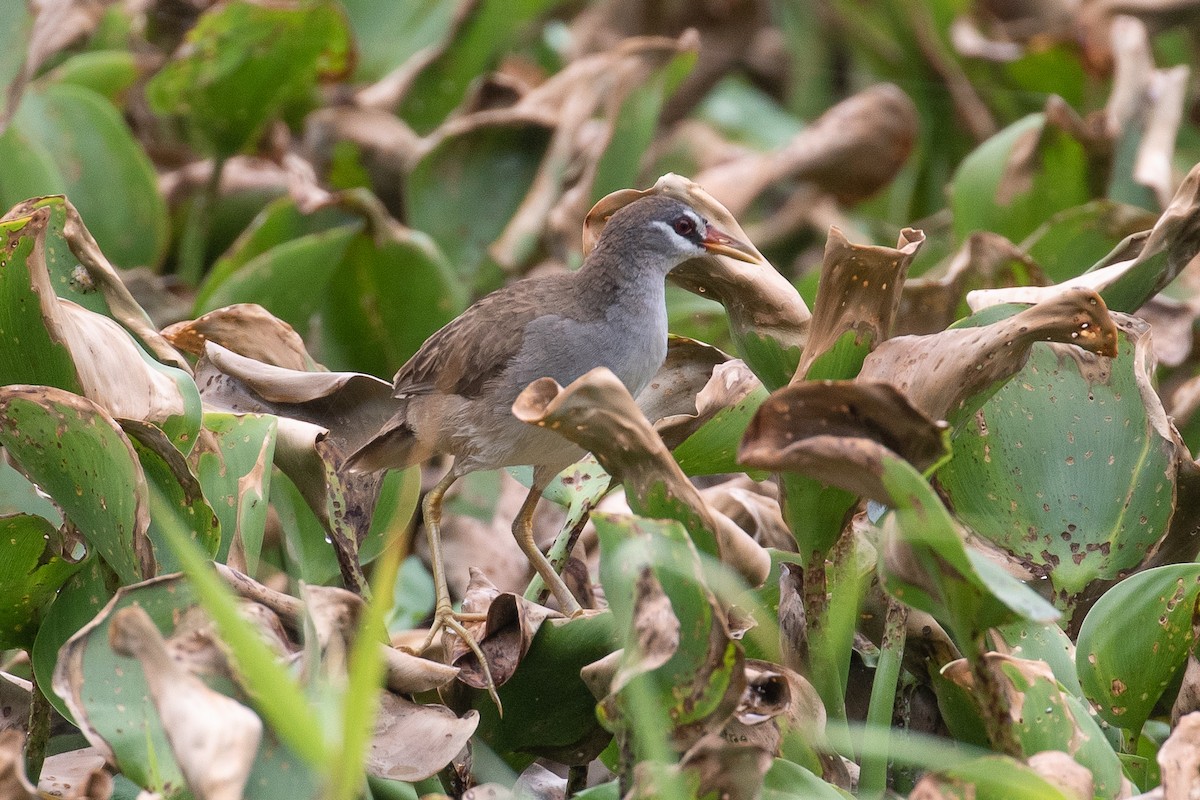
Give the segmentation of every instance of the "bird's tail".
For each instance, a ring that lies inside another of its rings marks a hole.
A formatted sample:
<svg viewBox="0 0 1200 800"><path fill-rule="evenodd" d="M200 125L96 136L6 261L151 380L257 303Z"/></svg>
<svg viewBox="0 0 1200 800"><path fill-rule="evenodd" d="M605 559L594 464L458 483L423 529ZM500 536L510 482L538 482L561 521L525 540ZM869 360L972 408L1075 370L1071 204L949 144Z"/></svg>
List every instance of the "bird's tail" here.
<svg viewBox="0 0 1200 800"><path fill-rule="evenodd" d="M433 453L419 442L414 432L407 422L405 412L401 411L390 419L372 438L349 455L342 467L343 471L354 473L366 473L386 469L401 469L424 460Z"/></svg>

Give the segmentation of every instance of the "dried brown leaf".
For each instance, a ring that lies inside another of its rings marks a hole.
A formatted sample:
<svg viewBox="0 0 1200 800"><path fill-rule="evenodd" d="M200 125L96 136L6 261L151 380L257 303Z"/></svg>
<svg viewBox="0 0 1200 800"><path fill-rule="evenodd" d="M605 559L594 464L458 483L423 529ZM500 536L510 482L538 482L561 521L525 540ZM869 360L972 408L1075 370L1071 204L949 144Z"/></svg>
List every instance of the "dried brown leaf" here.
<svg viewBox="0 0 1200 800"><path fill-rule="evenodd" d="M853 203L870 196L889 184L909 157L916 140L919 122L915 105L904 92L893 84L879 84L863 90L833 106L779 150L768 153L756 153L706 169L695 180L720 199L734 216L745 213L754 201L767 190L787 181L812 182L844 203Z"/></svg>
<svg viewBox="0 0 1200 800"><path fill-rule="evenodd" d="M157 628L143 608L133 604L113 614L109 629L111 646L115 652L139 660L148 685L151 701L157 710L173 754L193 794L200 800L241 800L262 737L263 725L257 714L231 698L216 692L173 661Z"/></svg>
<svg viewBox="0 0 1200 800"><path fill-rule="evenodd" d="M5 672L0 672L0 731L12 729L24 731L28 725L32 688L32 682Z"/></svg>
<svg viewBox="0 0 1200 800"><path fill-rule="evenodd" d="M881 481L885 458L900 456L922 471L940 458L944 450L942 438L945 423L938 423L918 409L894 387L881 381L796 382L773 393L760 407L748 427L739 450L739 462L751 467L805 474L827 483L884 503L892 502Z"/></svg>
<svg viewBox="0 0 1200 800"><path fill-rule="evenodd" d="M462 603L463 613L486 614L485 621L468 625L487 661L494 686L504 685L515 673L543 622L548 618L562 615L511 592L500 592L479 569L472 567L470 571L471 579ZM476 688L488 688L488 677L474 653L460 638L454 637L448 662L460 670L458 677L463 682Z"/></svg>
<svg viewBox="0 0 1200 800"><path fill-rule="evenodd" d="M1157 760L1161 771L1164 800L1189 800L1200 794L1200 712L1192 712L1182 717L1173 729L1171 734L1158 751Z"/></svg>
<svg viewBox="0 0 1200 800"><path fill-rule="evenodd" d="M437 774L459 754L475 731L479 721L478 711L470 710L461 719L445 706L433 704L417 704L389 692L383 692L381 696L374 734L366 759L366 771L372 776L393 780L410 782L423 780Z"/></svg>
<svg viewBox="0 0 1200 800"><path fill-rule="evenodd" d="M625 658L611 681L610 692L618 692L634 678L662 666L677 652L680 642L680 623L671 602L651 568L647 566L642 569L636 582L632 619L633 639L625 651Z"/></svg>
<svg viewBox="0 0 1200 800"><path fill-rule="evenodd" d="M276 317L259 304L243 303L217 309L192 320L176 323L163 330L162 335L176 347L195 356L205 355L205 342L211 341L230 351L246 358L285 369L308 372L320 370L307 351L301 338L290 325Z"/></svg>
<svg viewBox="0 0 1200 800"><path fill-rule="evenodd" d="M105 769L105 761L101 752L92 746L48 756L43 764L38 785L39 792L48 797L65 798L72 800L110 800L113 788L113 777Z"/></svg>
<svg viewBox="0 0 1200 800"><path fill-rule="evenodd" d="M1033 343L1045 341L1076 345L1088 352L1111 357L1117 353L1117 329L1102 299L1094 291L1079 289L1064 292L1005 319L983 326L952 329L929 335L896 337L880 345L865 361L858 380L890 383L902 392L912 404L931 417L943 419L1023 368Z"/></svg>
<svg viewBox="0 0 1200 800"><path fill-rule="evenodd" d="M764 547L790 552L796 552L795 538L783 518L777 493L770 490L775 486L770 483L757 483L746 476L737 476L729 480L702 490L701 494L713 509L727 517Z"/></svg>
<svg viewBox="0 0 1200 800"><path fill-rule="evenodd" d="M709 734L696 743L682 758L680 765L683 769L698 772L699 782L696 796L714 796L729 800L756 800L760 793L762 781L773 760L771 751L752 744L732 744L718 734ZM638 797L635 779L634 795Z"/></svg>
<svg viewBox="0 0 1200 800"><path fill-rule="evenodd" d="M564 388L548 378L535 381L519 395L513 407L514 414L523 421L553 430L593 453L608 473L625 483L627 491L643 498L664 487L667 496L685 505L695 514L702 525L715 536L720 558L753 585L760 585L769 573L770 559L765 550L726 517L712 510L680 469L661 439L650 426L623 384L606 368L596 368Z"/></svg>
<svg viewBox="0 0 1200 800"><path fill-rule="evenodd" d="M752 264L723 256L708 256L692 260L676 268L668 279L691 292L717 300L725 307L735 339L745 336L771 336L785 347L804 347L811 313L794 287L759 254L760 264ZM749 242L742 227L728 210L698 184L675 174L666 174L649 190L622 190L606 196L596 203L584 220L583 251L585 256L595 244L606 221L615 211L641 197L651 194L661 194L677 198L688 203L724 231L740 241Z"/></svg>
<svg viewBox="0 0 1200 800"><path fill-rule="evenodd" d="M844 334L854 331L856 344L865 341L875 347L888 337L901 300L901 290L910 265L926 239L923 232L909 228L902 229L896 248L851 244L838 228L831 228L827 239L821 277L821 289L817 297L807 345L792 382L803 380L814 363L831 349Z"/></svg>
<svg viewBox="0 0 1200 800"><path fill-rule="evenodd" d="M1034 771L1072 800L1091 800L1095 795L1094 781L1091 771L1079 763L1067 753L1060 751L1043 751L1029 757L1026 762Z"/></svg>

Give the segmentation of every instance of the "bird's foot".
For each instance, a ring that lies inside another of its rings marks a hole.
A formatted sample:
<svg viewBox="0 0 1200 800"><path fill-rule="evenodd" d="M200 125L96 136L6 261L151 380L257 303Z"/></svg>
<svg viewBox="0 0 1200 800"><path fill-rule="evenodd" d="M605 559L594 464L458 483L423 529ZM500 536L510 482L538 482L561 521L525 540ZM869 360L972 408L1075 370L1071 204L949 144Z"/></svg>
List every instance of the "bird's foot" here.
<svg viewBox="0 0 1200 800"><path fill-rule="evenodd" d="M427 651L439 635L448 630L458 636L476 657L484 676L488 693L502 717L503 708L494 683L488 662L475 636L464 626L464 622L478 622L486 620L486 614L455 612L449 603L439 603L435 610L433 623L421 648L421 652Z"/></svg>

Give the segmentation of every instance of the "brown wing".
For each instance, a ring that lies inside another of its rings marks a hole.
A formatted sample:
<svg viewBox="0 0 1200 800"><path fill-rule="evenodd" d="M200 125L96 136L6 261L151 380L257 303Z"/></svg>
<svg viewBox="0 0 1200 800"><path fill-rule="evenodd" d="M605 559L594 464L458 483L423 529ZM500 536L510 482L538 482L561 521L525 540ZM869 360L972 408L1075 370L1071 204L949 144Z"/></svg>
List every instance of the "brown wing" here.
<svg viewBox="0 0 1200 800"><path fill-rule="evenodd" d="M488 380L502 372L520 349L524 327L538 316L555 312L569 295L573 275L564 273L520 281L490 294L479 300L458 317L430 336L414 356L399 369L394 380L394 395L398 397L435 393L459 395L468 398L478 397Z"/></svg>

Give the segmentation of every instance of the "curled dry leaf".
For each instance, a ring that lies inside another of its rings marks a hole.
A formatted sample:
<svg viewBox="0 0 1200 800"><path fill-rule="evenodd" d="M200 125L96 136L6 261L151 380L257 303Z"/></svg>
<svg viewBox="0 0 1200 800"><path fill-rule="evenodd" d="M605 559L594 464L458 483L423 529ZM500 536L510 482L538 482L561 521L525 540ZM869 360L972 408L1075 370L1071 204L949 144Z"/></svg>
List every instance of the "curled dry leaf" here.
<svg viewBox="0 0 1200 800"><path fill-rule="evenodd" d="M1117 355L1117 329L1102 299L1092 290L1080 289L1060 293L1017 314L988 325L952 329L929 335L896 337L880 345L865 361L858 380L885 382L894 386L927 415L941 419L956 413L970 401L979 402L989 390L997 387L1023 367L1034 343L1045 341L1076 345L1091 353L1111 357Z"/></svg>
<svg viewBox="0 0 1200 800"><path fill-rule="evenodd" d="M784 147L774 152L749 155L708 169L698 175L696 180L722 201L733 215L743 215L763 192L787 181L812 182L844 203L851 203L867 198L891 183L912 152L919 126L917 110L911 99L897 86L885 83L869 87L830 108L811 124L806 126Z"/></svg>
<svg viewBox="0 0 1200 800"><path fill-rule="evenodd" d="M760 264L751 264L724 256L708 256L686 262L671 273L668 279L691 292L717 300L725 307L735 339L740 342L748 337L768 337L776 340L785 348L803 348L807 338L807 329L811 314L796 289L756 251ZM583 251L586 256L595 244L606 221L614 212L641 197L652 194L663 194L685 201L727 233L744 242L749 241L733 214L697 183L670 173L661 177L652 188L644 191L627 189L609 194L596 203L585 219L583 235Z"/></svg>
<svg viewBox="0 0 1200 800"><path fill-rule="evenodd" d="M736 370L722 378L716 387L716 370L732 362L729 356L713 346L684 337L670 336L666 359L646 388L638 395L637 402L643 413L670 448L678 445L720 409L736 403L749 392L757 381L752 374L746 375L734 365L723 370Z"/></svg>
<svg viewBox="0 0 1200 800"><path fill-rule="evenodd" d="M470 568L470 581L462 605L463 613L486 614L485 621L468 625L486 658L495 686L503 685L516 671L527 652L542 623L548 618L559 614L511 592L500 592L478 568ZM449 662L460 670L458 678L465 683L479 689L488 688L488 679L474 652L456 636L451 647Z"/></svg>
<svg viewBox="0 0 1200 800"><path fill-rule="evenodd" d="M368 375L348 372L313 372L283 368L240 355L211 340L205 343L203 357L197 365L197 383L206 406L236 413L270 413L318 425L328 430L328 438L346 453L351 452L374 435L395 410L391 384Z"/></svg>
<svg viewBox="0 0 1200 800"><path fill-rule="evenodd" d="M737 744L750 744L778 756L784 735L793 731L799 734L809 743L816 744L823 740L827 718L823 703L812 684L799 674L785 667L754 659L747 659L745 666L746 686L736 711L721 733L727 741Z"/></svg>
<svg viewBox="0 0 1200 800"><path fill-rule="evenodd" d="M366 759L366 771L372 776L393 780L410 782L423 780L436 774L452 761L466 745L478 726L479 713L471 709L461 719L445 706L433 704L417 704L385 691L381 696L373 737Z"/></svg>
<svg viewBox="0 0 1200 800"><path fill-rule="evenodd" d="M344 674L347 668L347 660L364 606L364 601L360 596L341 588L306 584L301 589L301 596L307 613L312 622L323 664L334 674Z"/></svg>
<svg viewBox="0 0 1200 800"><path fill-rule="evenodd" d="M694 519L696 526L687 526L693 537L709 535L715 544L715 554L754 586L761 585L770 570L770 558L766 551L726 517L710 508L673 459L663 442L650 426L623 384L606 368L596 368L564 388L550 378L538 379L519 395L513 407L514 414L523 421L553 430L593 453L607 472L624 483L633 508L653 497L665 497Z"/></svg>
<svg viewBox="0 0 1200 800"><path fill-rule="evenodd" d="M1042 751L1027 758L1027 764L1038 774L1061 791L1069 800L1092 800L1095 796L1095 788L1091 771L1077 762L1067 753L1060 751Z"/></svg>
<svg viewBox="0 0 1200 800"><path fill-rule="evenodd" d="M795 539L783 518L778 497L769 491L773 484L756 482L745 476L737 476L731 479L701 490L701 494L713 509L727 517L764 547L793 552L797 549Z"/></svg>
<svg viewBox="0 0 1200 800"><path fill-rule="evenodd" d="M1161 771L1164 800L1189 800L1200 794L1200 712L1192 712L1182 717L1166 741L1159 750L1156 758Z"/></svg>
<svg viewBox="0 0 1200 800"><path fill-rule="evenodd" d="M199 800L242 800L247 780L256 758L264 727L257 714L231 698L216 692L173 661L155 624L139 605L119 609L112 617L110 639L114 652L139 660L149 686L150 698L158 712L175 758L191 790Z"/></svg>
<svg viewBox="0 0 1200 800"><path fill-rule="evenodd" d="M308 372L317 371L316 365L307 351L301 338L289 324L277 318L259 304L241 303L214 310L195 319L174 324L162 331L163 336L176 347L195 356L205 355L205 343L211 341L236 354L265 364L296 371Z"/></svg>
<svg viewBox="0 0 1200 800"><path fill-rule="evenodd" d="M337 105L317 109L308 115L304 120L303 152L322 179L328 182L329 174L340 148L348 143L354 147L363 168L369 175L371 189L397 218L403 218L402 188L407 165L411 162L420 146L420 137L392 112L380 109L348 105Z"/></svg>
<svg viewBox="0 0 1200 800"><path fill-rule="evenodd" d="M884 459L890 454L898 455L922 471L942 457L944 423L938 423L914 406L895 386L879 381L798 382L773 393L758 410L747 429L739 453L739 462L751 467L780 471L797 472L880 502L892 502L882 482Z"/></svg>
<svg viewBox="0 0 1200 800"><path fill-rule="evenodd" d="M683 770L698 773L699 785L696 791L696 797L713 796L729 800L756 800L760 794L762 781L773 760L771 751L752 744L733 744L718 734L708 734L697 742L683 757L680 764ZM638 795L635 778L634 796L654 796L654 794Z"/></svg>
<svg viewBox="0 0 1200 800"><path fill-rule="evenodd" d="M888 337L900 303L902 287L910 265L925 241L925 233L909 228L902 229L896 248L856 245L849 242L840 230L831 227L827 240L822 268L821 287L816 300L806 348L793 378L793 383L808 377L814 364L827 355L846 334L853 332L855 349L872 349ZM839 377L846 374L847 370L837 370Z"/></svg>

